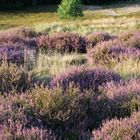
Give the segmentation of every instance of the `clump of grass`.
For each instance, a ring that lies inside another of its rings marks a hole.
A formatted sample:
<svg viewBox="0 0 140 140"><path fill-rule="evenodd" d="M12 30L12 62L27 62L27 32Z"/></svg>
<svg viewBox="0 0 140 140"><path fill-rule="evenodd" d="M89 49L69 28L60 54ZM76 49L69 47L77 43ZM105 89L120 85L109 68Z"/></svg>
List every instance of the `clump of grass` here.
<svg viewBox="0 0 140 140"><path fill-rule="evenodd" d="M64 72L71 67L76 65L79 66L85 64L86 64L87 60L86 61L86 57L85 55L73 54L64 54L64 55L56 53L53 55L46 54L40 53L39 53L37 68L35 70L36 72L41 74L42 75L49 74L47 75L54 76Z"/></svg>
<svg viewBox="0 0 140 140"><path fill-rule="evenodd" d="M138 59L135 60L131 59L127 59L129 60L125 60L117 64L113 69L114 72L115 70L115 72L120 74L122 78L123 77L125 79L136 77L134 78L139 77L140 77L140 60Z"/></svg>

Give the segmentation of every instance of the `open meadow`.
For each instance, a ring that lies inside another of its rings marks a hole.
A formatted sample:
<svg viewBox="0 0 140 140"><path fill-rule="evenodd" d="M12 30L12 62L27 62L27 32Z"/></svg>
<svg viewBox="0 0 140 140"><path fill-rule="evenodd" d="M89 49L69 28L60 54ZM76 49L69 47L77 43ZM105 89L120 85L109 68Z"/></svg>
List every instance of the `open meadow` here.
<svg viewBox="0 0 140 140"><path fill-rule="evenodd" d="M84 5L84 16L76 19L66 20L60 19L57 14L57 6L53 5L47 6L35 6L25 8L22 10L0 11L0 140L140 140L140 3L131 4L127 3L97 6Z"/></svg>

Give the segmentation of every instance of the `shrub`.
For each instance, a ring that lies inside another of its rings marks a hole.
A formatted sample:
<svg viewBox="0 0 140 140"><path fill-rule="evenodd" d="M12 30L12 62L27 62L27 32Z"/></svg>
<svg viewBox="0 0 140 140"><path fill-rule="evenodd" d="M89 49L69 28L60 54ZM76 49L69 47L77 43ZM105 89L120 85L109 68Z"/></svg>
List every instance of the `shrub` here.
<svg viewBox="0 0 140 140"><path fill-rule="evenodd" d="M83 13L81 0L62 0L62 1L58 8L58 14L61 19L66 19L75 18L83 16Z"/></svg>
<svg viewBox="0 0 140 140"><path fill-rule="evenodd" d="M5 35L10 35L22 37L27 37L31 38L39 36L39 32L38 34L34 29L27 27L14 27L16 28L12 28L5 31L2 31L0 34L0 36Z"/></svg>
<svg viewBox="0 0 140 140"><path fill-rule="evenodd" d="M0 67L0 91L1 93L6 92L8 92L12 90L23 91L29 88L30 88L32 79L32 76L29 75L29 73L25 72L24 69L18 67L12 64L11 63L9 67L8 64L2 64Z"/></svg>
<svg viewBox="0 0 140 140"><path fill-rule="evenodd" d="M35 44L34 42L35 47L37 45L36 43L36 38L34 38L38 36L37 33L33 33L35 32L31 30L27 28L28 29L24 28L16 28L18 29L13 29L3 32L0 33L0 44L9 43L22 43L26 45L30 43L28 42L33 42L34 40Z"/></svg>
<svg viewBox="0 0 140 140"><path fill-rule="evenodd" d="M140 86L139 88L140 81L138 80L133 80L125 82L123 80L121 83L117 83L111 82L112 83L107 83L101 87L98 93L99 94L90 91L90 94L94 94L91 106L89 108L88 113L87 111L88 121L87 120L88 127L86 128L95 129L97 128L103 123L101 122L107 119L118 118L123 118L127 116L130 116L132 112L137 111L140 107L140 95L139 97L140 91Z"/></svg>
<svg viewBox="0 0 140 140"><path fill-rule="evenodd" d="M16 44L12 43L10 43L6 44L0 45L0 61L3 62L1 61L13 62L20 63L18 62L23 63L24 59L24 48L23 44L19 43L14 43Z"/></svg>
<svg viewBox="0 0 140 140"><path fill-rule="evenodd" d="M140 32L138 31L136 32L132 32L124 34L119 36L119 40L124 41L122 42L126 43L126 46L131 47L137 48L140 49Z"/></svg>
<svg viewBox="0 0 140 140"><path fill-rule="evenodd" d="M120 34L118 38L120 39L118 40L125 41L123 42L128 41L130 40L128 39L130 39L134 36L135 32L128 32L126 33Z"/></svg>
<svg viewBox="0 0 140 140"><path fill-rule="evenodd" d="M85 39L85 38L82 37L78 35L69 33L58 33L60 34L55 34L49 37L50 36L41 36L38 40L38 44L39 44L38 46L47 52L52 51L50 52L56 51L62 53L69 53L73 52L84 53L86 52L86 47L87 43Z"/></svg>
<svg viewBox="0 0 140 140"><path fill-rule="evenodd" d="M0 44L9 43L23 43L24 42L24 38L10 33L2 33L0 36Z"/></svg>
<svg viewBox="0 0 140 140"><path fill-rule="evenodd" d="M2 124L2 126L6 125L10 128L9 120L11 119L15 121L16 122L20 121L20 124L24 127L30 128L35 127L41 128L45 130L53 130L54 133L59 136L64 137L68 137L67 135L72 133L74 132L78 137L78 135L81 130L85 130L86 126L86 112L90 103L92 99L91 97L92 96L87 93L83 94L76 88L71 88L65 92L65 95L60 88L56 88L51 90L40 87L41 88L37 87L30 92L23 93L20 95L15 94L14 96L12 95L3 100L0 102L1 107L0 110L0 124Z"/></svg>
<svg viewBox="0 0 140 140"><path fill-rule="evenodd" d="M61 86L64 90L68 88L70 84L71 83L75 84L74 85L79 87L81 91L86 90L95 90L93 91L97 92L99 87L100 86L105 83L110 81L114 81L117 82L121 79L119 75L107 70L99 69L96 68L96 69L80 67L76 67L72 69L71 69L68 71L58 76L57 76L52 80L51 85L53 87L57 86Z"/></svg>
<svg viewBox="0 0 140 140"><path fill-rule="evenodd" d="M99 32L95 32L95 33L90 34L86 36L86 37L90 44L90 47L92 47L96 45L96 44L101 42L111 40L109 39L113 39L116 37L114 36L109 35L111 34Z"/></svg>
<svg viewBox="0 0 140 140"><path fill-rule="evenodd" d="M54 140L58 138L58 137L55 136L52 131L48 129L43 127L43 123L41 121L37 121L37 120L33 115L33 113L28 113L28 109L27 108L29 105L30 101L28 101L29 97L30 94L26 94L28 93L20 95L18 94L7 96L5 96L5 97L1 95L0 102L0 135L0 139L23 139L23 140L27 139L31 139L40 140L45 139Z"/></svg>
<svg viewBox="0 0 140 140"><path fill-rule="evenodd" d="M72 129L79 129L76 131L86 128L86 118L87 120L86 113L91 100L91 96L87 93L88 94L82 94L79 90L78 88L71 88L71 87L65 91L65 93L62 92L64 91L60 88L48 89L41 88L37 88L32 91L33 99L34 104L35 108L43 121L49 126L54 129L63 130L64 133L71 130Z"/></svg>
<svg viewBox="0 0 140 140"><path fill-rule="evenodd" d="M103 125L100 129L93 131L93 135L94 139L99 140L113 140L120 139L118 140L131 139L140 139L140 111L136 113L135 113L129 118L122 119L120 120L114 119L110 121L108 121L105 123Z"/></svg>
<svg viewBox="0 0 140 140"><path fill-rule="evenodd" d="M131 113L139 109L140 107L140 79L134 79L129 81L123 82L119 83L121 84L112 83L108 83L102 90L102 94L106 96L108 101L107 100L108 107L111 117L118 117L118 118L127 116L131 115Z"/></svg>
<svg viewBox="0 0 140 140"><path fill-rule="evenodd" d="M140 49L140 33L138 34L139 33L136 34L127 42L128 46Z"/></svg>
<svg viewBox="0 0 140 140"><path fill-rule="evenodd" d="M9 139L13 140L15 139L30 140L34 139L32 140L46 140L44 139L48 140L46 139L51 140L62 140L60 139L56 136L53 134L51 134L51 131L45 130L35 127L27 128L23 128L25 127L21 126L20 122L18 123L12 122L11 126L10 127L4 126L2 126L0 132L1 132L0 139Z"/></svg>
<svg viewBox="0 0 140 140"><path fill-rule="evenodd" d="M123 60L130 59L130 58L133 59L139 59L140 57L140 53L139 49L138 49L131 47L130 48L126 46L126 44L120 41L116 40L113 41L103 42L100 44L99 44L94 48L88 50L88 60L90 64L94 64L101 65L111 68L115 66L117 64Z"/></svg>

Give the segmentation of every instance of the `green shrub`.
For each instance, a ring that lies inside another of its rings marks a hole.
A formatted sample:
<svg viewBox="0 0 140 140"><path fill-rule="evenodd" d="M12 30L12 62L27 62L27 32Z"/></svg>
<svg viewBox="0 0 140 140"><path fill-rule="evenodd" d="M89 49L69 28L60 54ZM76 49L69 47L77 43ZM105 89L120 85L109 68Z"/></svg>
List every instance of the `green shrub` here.
<svg viewBox="0 0 140 140"><path fill-rule="evenodd" d="M58 10L58 14L61 19L66 19L75 18L83 16L83 12L82 7L81 0L62 0L62 3L59 5Z"/></svg>

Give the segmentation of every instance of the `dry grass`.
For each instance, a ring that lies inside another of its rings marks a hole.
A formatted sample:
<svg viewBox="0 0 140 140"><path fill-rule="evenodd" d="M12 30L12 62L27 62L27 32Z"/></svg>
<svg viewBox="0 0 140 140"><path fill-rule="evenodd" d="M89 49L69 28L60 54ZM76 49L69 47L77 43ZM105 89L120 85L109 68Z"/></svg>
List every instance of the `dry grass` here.
<svg viewBox="0 0 140 140"><path fill-rule="evenodd" d="M24 10L22 11L0 12L0 29L6 29L11 27L24 26L28 26L35 27L35 29L39 31L43 31L45 30L49 32L60 31L66 31L82 33L87 34L94 31L106 31L114 33L123 32L127 30L137 30L140 26L140 5L130 5L132 6L124 5L117 5L111 6L113 5L109 6L104 6L100 7L92 6L85 6L84 9L84 17L76 20L60 20L57 15L56 11L57 7L55 6L40 6L32 8L33 7Z"/></svg>

